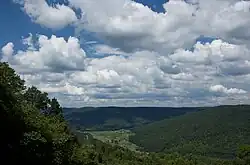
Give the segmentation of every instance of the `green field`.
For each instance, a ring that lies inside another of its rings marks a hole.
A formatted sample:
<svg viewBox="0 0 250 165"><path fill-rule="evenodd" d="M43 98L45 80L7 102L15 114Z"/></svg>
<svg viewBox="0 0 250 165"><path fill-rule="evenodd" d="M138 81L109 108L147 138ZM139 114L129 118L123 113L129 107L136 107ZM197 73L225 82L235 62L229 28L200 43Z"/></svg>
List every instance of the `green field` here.
<svg viewBox="0 0 250 165"><path fill-rule="evenodd" d="M127 148L133 151L138 151L140 148L134 144L129 141L129 137L135 134L130 131L131 130L127 130L121 129L123 130L109 131L86 131L86 133L90 133L94 138L99 140L105 143L109 143L113 145L121 146L122 147Z"/></svg>

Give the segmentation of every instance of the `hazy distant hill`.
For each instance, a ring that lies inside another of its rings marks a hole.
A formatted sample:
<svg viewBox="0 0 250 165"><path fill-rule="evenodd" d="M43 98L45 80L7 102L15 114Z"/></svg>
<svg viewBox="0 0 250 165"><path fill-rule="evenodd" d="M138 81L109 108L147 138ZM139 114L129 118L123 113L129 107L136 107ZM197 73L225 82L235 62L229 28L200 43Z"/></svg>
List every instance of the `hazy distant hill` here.
<svg viewBox="0 0 250 165"><path fill-rule="evenodd" d="M244 105L237 106L222 106L210 108L204 108L204 110L187 114L173 118L167 119L134 129L135 136L130 137L130 141L139 146L144 147L148 151L167 152L171 153L175 151L183 154L190 153L197 155L229 158L234 156L235 150L242 144L250 144L250 106Z"/></svg>
<svg viewBox="0 0 250 165"><path fill-rule="evenodd" d="M132 128L136 126L162 120L170 117L182 115L188 112L198 111L200 108L174 108L152 107L101 107L97 108L91 107L86 107L82 108L64 108L64 112L66 120L68 120L71 126L78 127L82 127L94 130L108 130L125 129Z"/></svg>

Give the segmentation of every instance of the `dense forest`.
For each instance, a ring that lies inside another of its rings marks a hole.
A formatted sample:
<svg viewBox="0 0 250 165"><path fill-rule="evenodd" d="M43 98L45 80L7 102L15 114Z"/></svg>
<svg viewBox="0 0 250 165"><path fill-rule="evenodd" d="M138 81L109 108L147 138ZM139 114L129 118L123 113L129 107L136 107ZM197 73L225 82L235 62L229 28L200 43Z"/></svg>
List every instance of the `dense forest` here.
<svg viewBox="0 0 250 165"><path fill-rule="evenodd" d="M218 165L223 164L245 165L249 164L249 155L250 147L247 145L242 146L238 149L236 157L232 160L222 160L197 157L190 154L185 156L181 156L177 153L166 154L160 153L136 153L123 148L112 146L94 139L89 135L84 135L77 137L69 128L68 124L64 118L62 108L56 98L49 98L47 93L42 92L35 87L26 87L25 83L7 63L0 62L0 104L1 138L1 160L2 164L25 164L48 165L164 165L202 165L211 164Z"/></svg>
<svg viewBox="0 0 250 165"><path fill-rule="evenodd" d="M182 108L160 107L85 107L81 108L63 108L64 114L65 119L69 122L72 127L83 128L90 130L107 130L128 129L132 129L132 128L158 121L175 116L178 116L190 112L199 111L201 108Z"/></svg>
<svg viewBox="0 0 250 165"><path fill-rule="evenodd" d="M130 137L130 140L134 143L142 147L147 151L164 152L168 153L175 152L184 154L191 153L196 155L226 158L233 158L239 145L244 144L250 144L250 105L238 105L236 106L221 106L208 108L204 108L204 110L187 114L169 119L164 120L140 127L134 129L135 135Z"/></svg>

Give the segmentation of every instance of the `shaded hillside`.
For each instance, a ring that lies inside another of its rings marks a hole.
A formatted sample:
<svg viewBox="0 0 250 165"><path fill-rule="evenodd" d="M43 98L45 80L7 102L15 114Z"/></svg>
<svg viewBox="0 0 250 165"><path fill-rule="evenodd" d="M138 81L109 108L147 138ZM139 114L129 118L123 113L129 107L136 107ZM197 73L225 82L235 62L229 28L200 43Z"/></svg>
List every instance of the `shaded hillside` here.
<svg viewBox="0 0 250 165"><path fill-rule="evenodd" d="M162 120L174 116L178 116L184 114L188 112L198 111L200 108L175 108L153 107L105 107L95 108L88 107L84 108L64 108L65 117L73 127L77 127L86 128L94 130L109 130L126 129L131 128L156 121Z"/></svg>
<svg viewBox="0 0 250 165"><path fill-rule="evenodd" d="M177 151L182 154L192 153L198 155L216 157L230 158L234 156L235 151L240 144L250 144L250 106L244 105L240 105L238 106L222 106L211 108L206 108L203 111L195 112L165 120L134 129L135 135L130 137L130 141L139 146L144 147L146 151L169 152Z"/></svg>

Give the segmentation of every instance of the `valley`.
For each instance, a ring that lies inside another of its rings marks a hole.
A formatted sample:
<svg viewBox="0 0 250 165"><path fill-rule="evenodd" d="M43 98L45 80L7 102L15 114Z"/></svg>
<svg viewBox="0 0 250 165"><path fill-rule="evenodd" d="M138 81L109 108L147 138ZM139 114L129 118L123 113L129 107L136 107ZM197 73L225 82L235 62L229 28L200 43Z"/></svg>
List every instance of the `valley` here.
<svg viewBox="0 0 250 165"><path fill-rule="evenodd" d="M158 111L162 112L162 117L153 117L151 111L157 111L157 108L153 109L145 108L145 113L137 113L143 109L134 107L132 112L132 110L125 112L126 108L112 107L111 110L107 108L101 108L92 110L88 107L88 111L73 111L72 116L77 112L78 116L88 116L89 119L93 119L90 128L88 128L90 120L85 123L84 119L80 121L70 118L69 123L78 125L74 128L80 128L80 130L90 134L95 138L105 143L126 148L132 151L149 152L174 153L178 153L182 155L192 154L197 156L224 159L233 159L236 155L237 150L241 145L250 144L250 106L246 105L237 105L235 106L201 107L189 109L182 108L176 109L175 115L173 115L173 108L163 108ZM113 112L97 118L98 120L93 116L92 118L89 113L103 113L108 111ZM130 118L140 117L141 120L137 120L137 122L128 119L126 115L116 115L119 114L123 114L125 113L129 113ZM102 119L104 124L100 124L100 120ZM112 127L108 127L107 125L112 125ZM137 114L143 114L141 116ZM99 127L95 126L99 124ZM149 114L148 116L144 114Z"/></svg>

